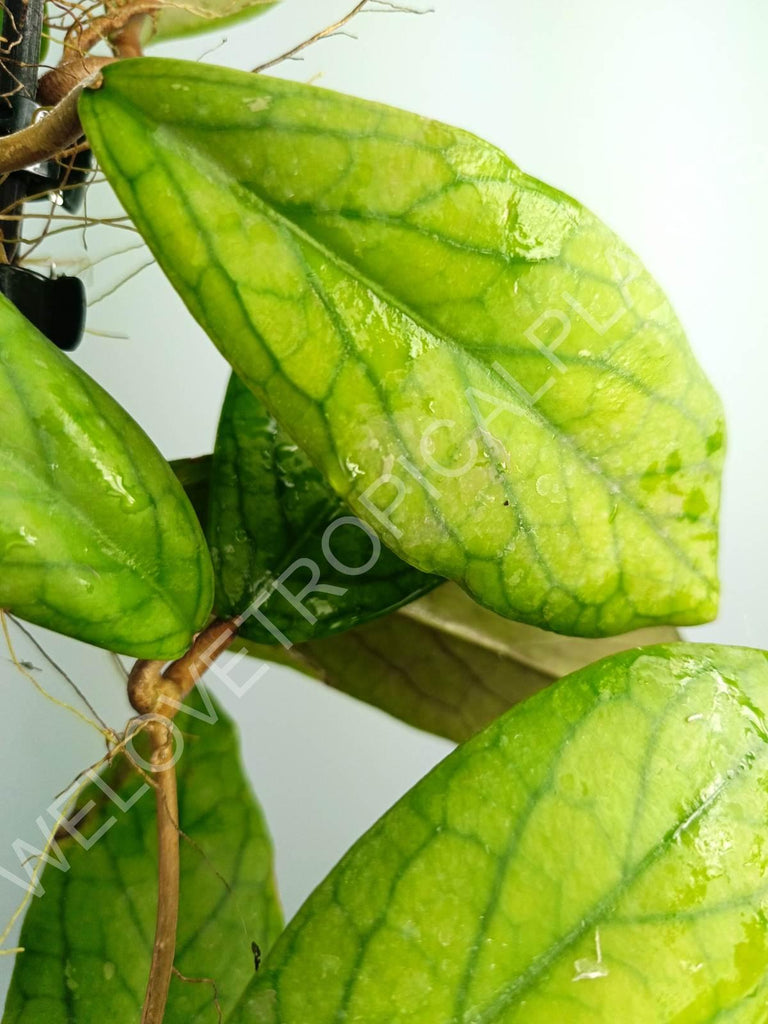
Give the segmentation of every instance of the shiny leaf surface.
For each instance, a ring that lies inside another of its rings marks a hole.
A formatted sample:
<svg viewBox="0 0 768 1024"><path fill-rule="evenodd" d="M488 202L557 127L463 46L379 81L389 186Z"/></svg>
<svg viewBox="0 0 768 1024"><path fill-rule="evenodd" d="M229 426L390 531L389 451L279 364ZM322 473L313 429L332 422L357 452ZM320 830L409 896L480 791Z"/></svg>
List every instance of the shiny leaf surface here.
<svg viewBox="0 0 768 1024"><path fill-rule="evenodd" d="M59 847L70 869L46 867L41 880L46 893L31 903L20 938L25 951L18 957L2 1024L101 1024L105 1021L136 1022L140 1019L153 942L157 891L154 793L123 757L103 775L102 785L90 784L77 806L88 811L87 818L69 817L74 836L60 836ZM216 724L180 712L177 722L185 741L178 763L180 825L190 838L181 840L180 908L176 968L188 978L214 979L223 1014L229 1013L255 972L250 942L255 940L265 953L281 928L281 915L273 883L271 845L263 817L240 766L236 734L230 721L216 707ZM165 1024L213 1024L217 1018L211 984L172 978ZM197 694L185 702L200 715L211 716Z"/></svg>
<svg viewBox="0 0 768 1024"><path fill-rule="evenodd" d="M209 615L212 599L212 572L206 544L194 512L165 460L130 416L88 376L29 324L4 297L0 301L0 605L25 619L88 642L137 657L170 658L181 655Z"/></svg>
<svg viewBox="0 0 768 1024"><path fill-rule="evenodd" d="M768 810L768 730L768 655L744 649L679 644L625 652L580 671L515 708L442 762L359 841L301 908L232 1015L229 1024L329 1024L343 1020L379 1024L584 1024L624 1022L698 1024L716 1020L752 1024L765 1018L768 917L764 824Z"/></svg>
<svg viewBox="0 0 768 1024"><path fill-rule="evenodd" d="M456 580L481 603L513 619L575 635L606 635L661 622L679 625L711 619L717 608L716 548L723 427L720 404L693 357L675 315L657 284L620 240L578 202L524 174L498 150L467 133L420 117L300 84L181 62L143 60L106 67L103 88L83 95L79 108L88 136L123 204L191 310L240 375L319 467L339 495L411 565Z"/></svg>
<svg viewBox="0 0 768 1024"><path fill-rule="evenodd" d="M277 643L282 636L293 643L343 630L384 613L430 590L440 581L409 566L381 544L375 533L357 519L329 487L298 446L289 439L246 386L234 375L230 382L221 415L212 467L207 530L216 580L216 613L226 618L254 609L239 631L242 636L263 643Z"/></svg>

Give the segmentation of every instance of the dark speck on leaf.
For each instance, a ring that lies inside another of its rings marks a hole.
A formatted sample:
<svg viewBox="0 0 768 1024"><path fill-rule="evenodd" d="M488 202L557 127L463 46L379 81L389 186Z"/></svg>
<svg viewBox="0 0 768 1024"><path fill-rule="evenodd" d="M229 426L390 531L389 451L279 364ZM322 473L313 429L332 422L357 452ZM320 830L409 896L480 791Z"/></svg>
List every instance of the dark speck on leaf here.
<svg viewBox="0 0 768 1024"><path fill-rule="evenodd" d="M255 941L251 941L251 949L253 954L254 960L254 970L258 971L260 966L261 960L261 951L259 945Z"/></svg>

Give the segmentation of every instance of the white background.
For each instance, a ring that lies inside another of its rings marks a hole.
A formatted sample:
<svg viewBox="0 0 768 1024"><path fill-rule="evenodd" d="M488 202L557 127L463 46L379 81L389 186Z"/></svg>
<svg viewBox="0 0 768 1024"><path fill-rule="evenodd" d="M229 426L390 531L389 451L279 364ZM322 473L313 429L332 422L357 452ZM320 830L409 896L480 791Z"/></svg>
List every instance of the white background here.
<svg viewBox="0 0 768 1024"><path fill-rule="evenodd" d="M762 0L578 0L519 0L433 0L436 10L429 15L364 14L350 28L359 38L331 38L272 73L322 85L405 107L470 129L504 148L522 168L580 198L622 235L662 282L689 332L695 350L725 400L730 429L722 530L723 605L717 623L687 631L688 638L767 647L765 507L768 495L764 445L768 423L768 232L766 103L768 99L768 5ZM288 916L357 836L451 747L290 672L274 668L240 702L225 692L219 695L240 723L244 759L275 838L278 881ZM228 369L156 269L151 267L91 308L88 334L75 359L122 402L169 458L210 451ZM103 753L99 736L41 697L11 665L0 651L0 766L4 789L0 825L0 865L19 873L11 844L16 837L39 841L35 820L76 773ZM249 24L154 50L196 60L226 35L229 41L202 59L244 69L271 58L346 12L350 0L285 0L281 6ZM105 654L39 631L49 649L88 692L107 721L119 728L130 713L117 671ZM92 299L103 294L146 259L146 251L110 260L85 273ZM90 258L136 243L129 233L107 228L91 234ZM0 877L0 922L9 918L22 892ZM55 249L59 263L83 255L80 236L72 232ZM0 990L7 986L12 957L0 957ZM51 672L34 675L64 697ZM19 640L18 654L42 664ZM94 193L90 210L108 208Z"/></svg>

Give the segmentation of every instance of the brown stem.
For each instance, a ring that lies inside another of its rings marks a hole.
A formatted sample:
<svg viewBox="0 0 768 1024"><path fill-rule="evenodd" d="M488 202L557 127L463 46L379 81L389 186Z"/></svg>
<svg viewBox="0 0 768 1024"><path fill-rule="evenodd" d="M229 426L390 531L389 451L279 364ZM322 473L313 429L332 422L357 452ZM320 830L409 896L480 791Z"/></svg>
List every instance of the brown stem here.
<svg viewBox="0 0 768 1024"><path fill-rule="evenodd" d="M91 56L72 58L43 74L38 81L36 100L43 106L55 106L73 89L79 85L87 78L108 64L114 62L116 58L112 57L96 57Z"/></svg>
<svg viewBox="0 0 768 1024"><path fill-rule="evenodd" d="M78 22L69 29L64 41L64 52L59 65L39 78L37 93L38 102L53 109L29 127L4 138L0 137L0 174L18 170L37 162L54 157L76 141L83 133L76 110L81 89L98 84L95 73L113 60L141 55L141 30L146 18L156 12L159 0L134 0L110 9L105 15L94 19L83 27ZM117 57L91 57L85 55L104 38L111 41Z"/></svg>
<svg viewBox="0 0 768 1024"><path fill-rule="evenodd" d="M162 661L137 661L129 674L128 691L130 702L138 714L158 717L148 728L153 743L152 764L156 773L156 791L158 854L158 896L156 926L152 960L140 1024L162 1024L174 961L179 899L179 820L176 775L173 756L173 743L168 720L174 717L180 703L214 660L230 643L237 631L237 622L216 620L198 635L187 653L164 670Z"/></svg>
<svg viewBox="0 0 768 1024"><path fill-rule="evenodd" d="M131 670L127 681L128 695L132 707L141 715L149 715L154 713L157 699L157 694L162 685L162 672L165 662L153 660L137 660Z"/></svg>
<svg viewBox="0 0 768 1024"><path fill-rule="evenodd" d="M110 36L110 44L118 58L142 57L143 53L141 39L143 28L149 15L145 13L139 13L131 16L122 29Z"/></svg>
<svg viewBox="0 0 768 1024"><path fill-rule="evenodd" d="M163 670L164 661L136 661L129 675L128 692L130 701L134 709L141 714L161 714L168 719L174 717L178 710L178 705L189 693L211 664L232 641L237 631L237 620L215 620L196 637L188 652Z"/></svg>
<svg viewBox="0 0 768 1024"><path fill-rule="evenodd" d="M149 729L153 745L152 762L155 773L158 852L158 894L155 936L150 970L140 1024L162 1024L174 962L179 902L179 852L177 783L170 729L164 724L155 721Z"/></svg>
<svg viewBox="0 0 768 1024"><path fill-rule="evenodd" d="M187 653L169 666L163 674L164 686L156 709L165 715L173 716L177 709L167 702L165 698L170 698L175 702L181 702L217 657L230 645L237 631L238 623L236 619L229 620L216 620L198 635Z"/></svg>
<svg viewBox="0 0 768 1024"><path fill-rule="evenodd" d="M38 119L30 126L0 140L0 174L18 170L37 162L52 157L75 142L82 134L77 109L79 96L85 88L98 88L101 74L97 71L82 79L47 116Z"/></svg>
<svg viewBox="0 0 768 1024"><path fill-rule="evenodd" d="M64 40L65 53L84 55L102 40L107 40L119 33L137 16L153 15L158 9L158 0L137 0L137 2L120 5L108 13L89 22L84 28L77 24L70 29ZM68 62L66 57L63 63Z"/></svg>

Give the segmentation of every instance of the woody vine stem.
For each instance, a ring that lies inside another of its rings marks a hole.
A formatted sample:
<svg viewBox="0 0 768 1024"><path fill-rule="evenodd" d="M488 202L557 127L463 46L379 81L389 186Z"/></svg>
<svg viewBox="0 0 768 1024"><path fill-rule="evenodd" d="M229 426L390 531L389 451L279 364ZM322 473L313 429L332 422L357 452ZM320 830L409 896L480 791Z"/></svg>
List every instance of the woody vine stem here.
<svg viewBox="0 0 768 1024"><path fill-rule="evenodd" d="M155 792L158 846L158 891L156 925L151 965L140 1024L162 1024L174 961L179 902L179 821L172 721L182 702L205 671L234 638L237 627L236 622L216 620L200 633L187 654L166 668L159 661L137 661L129 675L128 694L132 706L145 721L152 746L151 762Z"/></svg>

